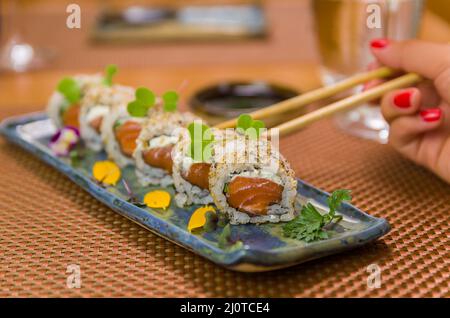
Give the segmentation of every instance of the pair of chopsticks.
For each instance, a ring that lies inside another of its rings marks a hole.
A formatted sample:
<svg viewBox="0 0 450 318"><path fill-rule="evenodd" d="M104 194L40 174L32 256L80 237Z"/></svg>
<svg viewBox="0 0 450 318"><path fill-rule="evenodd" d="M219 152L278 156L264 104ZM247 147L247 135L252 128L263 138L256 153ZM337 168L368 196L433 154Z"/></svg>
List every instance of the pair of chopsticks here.
<svg viewBox="0 0 450 318"><path fill-rule="evenodd" d="M309 125L321 119L331 116L340 112L347 111L362 104L381 97L388 92L397 89L403 88L414 85L422 81L422 77L414 73L409 73L384 83L369 90L353 95L291 120L277 126L280 136L285 136ZM250 113L253 119L263 119L278 115L293 110L297 110L319 100L330 97L353 87L367 82L371 80L387 78L395 75L396 71L387 67L382 67L378 69L356 75L330 86L323 87L303 94L259 110L254 112ZM221 123L215 126L222 129L235 127L236 123L235 118Z"/></svg>

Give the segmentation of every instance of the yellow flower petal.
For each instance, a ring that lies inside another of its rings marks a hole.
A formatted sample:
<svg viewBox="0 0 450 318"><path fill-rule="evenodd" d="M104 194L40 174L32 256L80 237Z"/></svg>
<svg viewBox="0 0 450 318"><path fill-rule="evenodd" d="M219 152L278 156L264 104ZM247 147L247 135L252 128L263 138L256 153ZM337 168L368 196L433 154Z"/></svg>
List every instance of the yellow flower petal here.
<svg viewBox="0 0 450 318"><path fill-rule="evenodd" d="M211 212L216 213L214 207L208 205L199 208L195 210L193 214L192 214L188 224L188 231L191 232L196 229L200 228L204 226L206 222L206 214L207 212Z"/></svg>
<svg viewBox="0 0 450 318"><path fill-rule="evenodd" d="M111 161L99 161L94 164L92 172L94 179L104 184L109 185L116 185L121 176L121 171L119 167L115 163Z"/></svg>
<svg viewBox="0 0 450 318"><path fill-rule="evenodd" d="M148 207L153 208L159 208L166 209L170 206L171 197L169 193L165 191L161 190L156 190L154 191L148 192L144 197L144 202Z"/></svg>

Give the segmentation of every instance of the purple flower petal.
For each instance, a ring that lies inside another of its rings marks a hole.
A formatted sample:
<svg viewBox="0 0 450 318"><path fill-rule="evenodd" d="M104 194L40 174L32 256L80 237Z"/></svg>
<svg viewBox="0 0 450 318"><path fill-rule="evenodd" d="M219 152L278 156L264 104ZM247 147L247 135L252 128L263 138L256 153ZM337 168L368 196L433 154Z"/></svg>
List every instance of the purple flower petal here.
<svg viewBox="0 0 450 318"><path fill-rule="evenodd" d="M72 149L76 146L80 139L80 134L78 129L69 125L58 130L52 137L49 143L49 147L55 155L60 156L67 156ZM69 132L73 134L74 133L76 138L73 140L67 140L66 137Z"/></svg>

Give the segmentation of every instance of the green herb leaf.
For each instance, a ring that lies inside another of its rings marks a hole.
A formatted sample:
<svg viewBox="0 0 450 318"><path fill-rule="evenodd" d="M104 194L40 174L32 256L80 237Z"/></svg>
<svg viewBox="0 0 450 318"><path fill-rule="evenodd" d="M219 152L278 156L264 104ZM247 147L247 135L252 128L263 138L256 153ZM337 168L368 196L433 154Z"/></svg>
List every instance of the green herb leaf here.
<svg viewBox="0 0 450 318"><path fill-rule="evenodd" d="M189 156L196 161L202 162L208 160L212 154L212 142L214 141L214 137L211 132L209 127L199 122L193 122L188 126L188 130L190 135L191 141L189 151Z"/></svg>
<svg viewBox="0 0 450 318"><path fill-rule="evenodd" d="M78 102L81 98L81 92L80 88L78 84L74 79L70 77L65 77L67 78L64 78L59 82L57 87L57 91L61 93L66 99L68 101L72 104Z"/></svg>
<svg viewBox="0 0 450 318"><path fill-rule="evenodd" d="M228 216L224 213L219 213L218 218L217 226L218 225L220 227L225 227L229 222Z"/></svg>
<svg viewBox="0 0 450 318"><path fill-rule="evenodd" d="M149 108L154 106L156 98L154 93L145 87L141 87L136 90L135 95L136 99L128 104L127 109L129 114L134 117L146 117L148 113Z"/></svg>
<svg viewBox="0 0 450 318"><path fill-rule="evenodd" d="M251 116L248 114L241 114L238 119L237 122L237 130L253 139L258 139L261 133L263 128L265 128L265 125L263 121L259 120L253 120Z"/></svg>
<svg viewBox="0 0 450 318"><path fill-rule="evenodd" d="M168 91L163 94L162 98L164 102L164 106L163 107L164 111L169 112L175 111L177 109L177 105L179 98L179 94L174 91Z"/></svg>
<svg viewBox="0 0 450 318"><path fill-rule="evenodd" d="M206 221L204 227L203 225L203 230L207 232L211 232L215 230L217 226L218 218L216 213L209 211L205 214Z"/></svg>
<svg viewBox="0 0 450 318"><path fill-rule="evenodd" d="M115 131L117 129L124 123L123 120L119 119L115 121L113 125L113 130Z"/></svg>
<svg viewBox="0 0 450 318"><path fill-rule="evenodd" d="M227 224L223 229L221 233L218 238L218 244L219 248L225 249L239 249L243 247L243 243L241 240L235 239L233 240L231 236L231 228L230 224Z"/></svg>
<svg viewBox="0 0 450 318"><path fill-rule="evenodd" d="M156 98L154 93L148 89L144 87L140 87L135 91L136 100L138 100L143 104L146 106L150 107L154 106Z"/></svg>
<svg viewBox="0 0 450 318"><path fill-rule="evenodd" d="M146 117L148 112L149 107L144 104L140 101L139 100L135 100L135 101L130 102L127 107L127 110L130 115L134 117Z"/></svg>
<svg viewBox="0 0 450 318"><path fill-rule="evenodd" d="M69 153L71 164L74 167L78 167L80 164L80 159L81 159L79 154L77 150L73 150Z"/></svg>
<svg viewBox="0 0 450 318"><path fill-rule="evenodd" d="M224 248L230 245L231 243L231 228L230 224L227 224L223 229L221 233L218 238L218 245L220 248Z"/></svg>
<svg viewBox="0 0 450 318"><path fill-rule="evenodd" d="M335 211L337 211L343 202L347 201L351 201L352 197L351 196L351 190L341 189L333 192L329 198L327 199L327 203L330 209L330 213L331 211L334 216Z"/></svg>
<svg viewBox="0 0 450 318"><path fill-rule="evenodd" d="M237 127L243 129L244 131L252 126L251 125L251 124L253 120L251 116L248 114L241 114L238 118L237 123Z"/></svg>
<svg viewBox="0 0 450 318"><path fill-rule="evenodd" d="M253 120L252 125L253 128L257 129L258 132L261 129L265 128L265 123L263 121L259 120Z"/></svg>
<svg viewBox="0 0 450 318"><path fill-rule="evenodd" d="M310 203L308 203L303 207L302 212L302 216L305 221L310 222L322 222L323 216L319 213L315 207L315 206Z"/></svg>
<svg viewBox="0 0 450 318"><path fill-rule="evenodd" d="M117 72L118 70L117 65L111 64L109 65L107 65L105 69L105 76L103 81L105 85L110 86L112 86L112 81L113 77Z"/></svg>
<svg viewBox="0 0 450 318"><path fill-rule="evenodd" d="M287 223L283 227L283 234L288 237L309 242L317 240L322 236L322 228L324 225L323 217L322 216L311 203L307 203L303 208L299 216L298 216L293 220Z"/></svg>
<svg viewBox="0 0 450 318"><path fill-rule="evenodd" d="M350 191L348 190L335 190L327 200L329 207L329 212L323 215L319 213L314 205L310 203L304 205L299 215L291 221L287 223L283 226L283 234L284 236L307 242L310 242L320 240L327 239L329 236L324 227L334 221L334 225L342 220L342 216L336 216L335 213L342 203L342 202L351 200Z"/></svg>

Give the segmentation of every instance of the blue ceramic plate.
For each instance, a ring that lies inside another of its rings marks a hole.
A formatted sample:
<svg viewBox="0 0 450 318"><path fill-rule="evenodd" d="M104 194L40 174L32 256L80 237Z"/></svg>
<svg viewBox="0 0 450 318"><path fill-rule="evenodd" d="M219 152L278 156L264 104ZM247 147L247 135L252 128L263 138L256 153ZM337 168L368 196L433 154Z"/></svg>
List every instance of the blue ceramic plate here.
<svg viewBox="0 0 450 318"><path fill-rule="evenodd" d="M44 113L36 113L8 119L1 124L0 131L7 139L23 148L60 171L93 196L117 212L156 234L210 260L215 263L233 270L247 272L266 271L290 266L321 257L357 247L375 240L388 232L391 228L386 220L370 216L349 204L343 204L338 212L344 219L330 231L330 237L325 240L309 243L286 238L282 236L281 224L241 225L231 227L231 238L243 242L228 248L219 248L218 238L223 228L218 227L215 231L193 235L186 229L191 213L199 206L193 206L187 209L178 208L173 203L166 211L135 206L127 201L128 196L121 182L117 187L103 188L91 179L91 169L94 162L106 158L104 153L89 153L77 167L72 167L68 159L55 157L48 149L47 144L55 129ZM309 201L325 212L327 193L298 179L298 205ZM140 200L146 192L159 188L138 186L132 166L122 170L123 175ZM173 194L173 187L166 190Z"/></svg>

